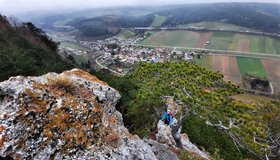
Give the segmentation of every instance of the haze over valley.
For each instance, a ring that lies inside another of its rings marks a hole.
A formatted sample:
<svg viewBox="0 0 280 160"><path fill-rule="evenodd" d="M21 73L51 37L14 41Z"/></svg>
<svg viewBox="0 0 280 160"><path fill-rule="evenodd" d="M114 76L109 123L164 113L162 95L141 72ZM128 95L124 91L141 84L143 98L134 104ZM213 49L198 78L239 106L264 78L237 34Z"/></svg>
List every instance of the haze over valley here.
<svg viewBox="0 0 280 160"><path fill-rule="evenodd" d="M261 0L234 1L218 0L200 1L164 0L147 1L131 0L113 0L104 2L100 0L68 1L0 0L0 159L181 159L220 159L231 160L246 159L275 160L280 159L280 2L276 0L265 1Z"/></svg>

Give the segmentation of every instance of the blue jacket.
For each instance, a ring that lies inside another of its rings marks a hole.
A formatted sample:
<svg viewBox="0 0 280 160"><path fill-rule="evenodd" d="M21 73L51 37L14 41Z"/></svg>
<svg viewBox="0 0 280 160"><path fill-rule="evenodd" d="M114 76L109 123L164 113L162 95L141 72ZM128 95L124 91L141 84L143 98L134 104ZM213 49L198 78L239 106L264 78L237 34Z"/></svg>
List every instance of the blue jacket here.
<svg viewBox="0 0 280 160"><path fill-rule="evenodd" d="M166 120L164 119L168 119L168 113L166 112L165 112L161 120L164 121ZM170 120L169 118L169 124L171 128L172 125L173 118L172 114L169 116Z"/></svg>

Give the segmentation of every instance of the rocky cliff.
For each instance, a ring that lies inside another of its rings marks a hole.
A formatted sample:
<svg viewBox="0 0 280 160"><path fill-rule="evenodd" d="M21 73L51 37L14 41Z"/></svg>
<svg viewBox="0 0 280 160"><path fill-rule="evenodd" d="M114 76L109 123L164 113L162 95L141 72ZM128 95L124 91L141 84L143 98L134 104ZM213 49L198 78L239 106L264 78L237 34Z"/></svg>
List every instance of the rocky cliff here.
<svg viewBox="0 0 280 160"><path fill-rule="evenodd" d="M178 159L177 154L173 153L170 147L176 147L176 144L171 134L171 129L163 124L159 122L159 132L157 135L157 141L148 139L144 141L137 136L130 134L123 124L122 115L116 110L115 105L120 97L119 92L109 86L88 73L78 69L74 69L60 74L51 73L38 77L12 77L8 80L0 83L0 158L27 159L131 159L141 159L145 160L154 159ZM183 147L188 150L197 154L201 154L200 158L209 158L196 147L192 151L185 146L189 143L193 146L187 139L182 139Z"/></svg>
<svg viewBox="0 0 280 160"><path fill-rule="evenodd" d="M17 159L84 159L157 159L149 146L139 138L130 134L127 129L123 126L121 114L116 110L114 106L120 97L117 91L95 77L81 70L74 69L74 70L64 72L61 74L51 73L38 77L13 77L6 81L0 83L0 155L3 157L9 157Z"/></svg>

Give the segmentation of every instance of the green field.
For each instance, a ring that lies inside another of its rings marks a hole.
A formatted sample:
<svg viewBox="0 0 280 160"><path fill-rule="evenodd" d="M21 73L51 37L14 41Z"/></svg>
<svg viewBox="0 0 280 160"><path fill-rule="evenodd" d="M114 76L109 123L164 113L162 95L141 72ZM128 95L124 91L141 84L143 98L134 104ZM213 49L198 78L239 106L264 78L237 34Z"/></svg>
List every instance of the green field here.
<svg viewBox="0 0 280 160"><path fill-rule="evenodd" d="M140 44L146 45L159 46L170 46L187 47L194 48L199 37L199 33L198 32L182 31L162 31L160 32L156 32L149 36L147 38L140 42Z"/></svg>
<svg viewBox="0 0 280 160"><path fill-rule="evenodd" d="M256 58L239 57L236 57L239 70L241 75L243 75L247 74L260 77L267 78L268 76L266 72L260 59Z"/></svg>
<svg viewBox="0 0 280 160"><path fill-rule="evenodd" d="M219 30L223 29L223 30L240 31L256 31L256 30L249 28L244 27L231 24L226 23L214 22L201 22L197 23L193 23L181 25L176 26L179 27L189 28L194 27L199 27L203 28Z"/></svg>
<svg viewBox="0 0 280 160"><path fill-rule="evenodd" d="M80 45L74 42L64 41L65 42L61 42L60 45L64 47L73 49L83 51L87 51L88 49L87 48Z"/></svg>
<svg viewBox="0 0 280 160"><path fill-rule="evenodd" d="M207 44L205 47L206 49L223 50L246 52L260 53L273 54L280 54L280 42L279 40L264 36L246 34L242 34L229 32L214 32L209 39L210 44ZM178 31L167 31L153 32L145 39L138 43L145 45L156 46L161 46L166 47L164 46L194 48L195 48L198 41L199 43L200 38L204 38L201 35L202 32L197 32L177 30ZM245 40L246 44L243 44Z"/></svg>
<svg viewBox="0 0 280 160"><path fill-rule="evenodd" d="M164 16L160 16L156 15L151 25L153 27L161 26L166 20L168 18Z"/></svg>
<svg viewBox="0 0 280 160"><path fill-rule="evenodd" d="M259 53L276 54L280 54L280 41L269 37L260 36L256 35L238 34L222 32L216 32L214 33L213 33L209 40L210 44L205 47L208 49L225 50L229 50L236 51L237 49L237 45L239 40L249 40L250 42L248 50L250 52Z"/></svg>
<svg viewBox="0 0 280 160"><path fill-rule="evenodd" d="M228 49L232 43L233 41L234 33L226 32L214 32L210 38L210 40L209 38L210 43L208 46L207 44L205 48L209 49L222 50L228 50Z"/></svg>
<svg viewBox="0 0 280 160"><path fill-rule="evenodd" d="M280 41L278 40L267 37L265 37L265 53L276 54L280 54Z"/></svg>
<svg viewBox="0 0 280 160"><path fill-rule="evenodd" d="M126 29L122 29L118 35L122 40L125 40L130 38L136 34L130 30Z"/></svg>
<svg viewBox="0 0 280 160"><path fill-rule="evenodd" d="M90 58L86 55L75 55L73 56L76 62L80 65L83 63L87 63L89 59Z"/></svg>
<svg viewBox="0 0 280 160"><path fill-rule="evenodd" d="M196 64L201 67L208 69L212 70L210 69L212 69L210 57L211 56L207 55L205 56L201 59L197 58L197 56L194 56L194 60L195 64Z"/></svg>

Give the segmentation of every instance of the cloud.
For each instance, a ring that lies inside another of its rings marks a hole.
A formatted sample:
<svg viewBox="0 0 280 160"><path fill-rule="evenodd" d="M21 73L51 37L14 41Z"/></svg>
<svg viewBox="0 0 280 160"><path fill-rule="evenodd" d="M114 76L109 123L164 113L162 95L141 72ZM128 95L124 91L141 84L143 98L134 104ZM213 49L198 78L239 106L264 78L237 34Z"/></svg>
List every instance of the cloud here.
<svg viewBox="0 0 280 160"><path fill-rule="evenodd" d="M57 11L65 9L72 9L95 8L99 7L122 6L145 5L159 5L179 3L200 3L223 2L233 2L231 1L240 2L259 2L270 3L268 2L276 3L280 3L280 1L278 0L222 0L0 0L0 13L9 14L16 14L25 12L29 11L40 10L57 10Z"/></svg>

